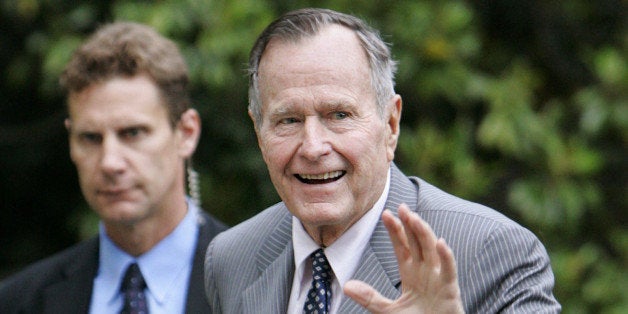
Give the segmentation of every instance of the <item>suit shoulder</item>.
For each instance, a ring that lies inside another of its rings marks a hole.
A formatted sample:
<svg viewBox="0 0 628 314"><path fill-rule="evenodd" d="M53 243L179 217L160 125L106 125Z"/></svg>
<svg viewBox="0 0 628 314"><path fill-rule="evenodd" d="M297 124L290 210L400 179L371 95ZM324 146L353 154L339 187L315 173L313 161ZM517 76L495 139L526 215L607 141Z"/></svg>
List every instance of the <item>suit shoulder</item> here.
<svg viewBox="0 0 628 314"><path fill-rule="evenodd" d="M418 187L418 199L417 212L432 228L438 237L444 238L454 253L458 269L460 289L468 312L518 312L514 309L528 308L537 311L547 306L554 309L559 306L552 294L554 279L546 250L537 237L529 230L496 210L483 205L465 200L447 193L416 177L410 177L411 181Z"/></svg>
<svg viewBox="0 0 628 314"><path fill-rule="evenodd" d="M432 227L437 236L445 238L455 252L466 252L470 254L481 252L488 245L493 245L498 242L527 246L540 244L539 240L531 231L499 212L486 206L456 197L441 190L420 179L414 178L419 186L418 214Z"/></svg>
<svg viewBox="0 0 628 314"><path fill-rule="evenodd" d="M240 270L246 269L253 273L256 268L256 260L263 258L259 254L265 255L266 250L274 252L282 251L287 247L291 240L291 215L281 202L261 212L255 216L241 223L218 235L214 238L207 249L205 264L206 276L208 268L214 272L222 272L226 269L231 269L236 268Z"/></svg>
<svg viewBox="0 0 628 314"><path fill-rule="evenodd" d="M222 306L223 310L235 305L240 299L242 291L258 280L265 271L278 272L269 269L271 264L277 267L288 264L292 259L291 248L291 239L292 217L282 202L268 208L251 218L216 236L208 246L205 262L205 282L206 294L210 304L215 311ZM238 276L232 275L238 272ZM232 312L239 312L237 309Z"/></svg>
<svg viewBox="0 0 628 314"><path fill-rule="evenodd" d="M8 306L17 306L29 298L36 298L38 294L42 292L44 288L63 279L65 275L64 271L72 263L80 262L97 264L98 242L98 238L95 237L88 240L81 242L53 255L33 263L27 266L23 269L0 282L0 308L11 308ZM12 304L3 304L6 302Z"/></svg>
<svg viewBox="0 0 628 314"><path fill-rule="evenodd" d="M450 194L416 177L410 178L419 186L418 199L418 213L427 219L443 220L441 216L447 216L446 222L450 225L457 223L467 224L470 223L479 223L484 225L488 228L523 228L521 225L496 210L481 204L469 201Z"/></svg>
<svg viewBox="0 0 628 314"><path fill-rule="evenodd" d="M240 248L243 247L255 247L265 241L268 236L276 231L278 227L286 223L285 219L290 219L291 215L282 203L278 203L264 210L256 215L221 233L212 242L216 248L224 247L228 249L235 246Z"/></svg>
<svg viewBox="0 0 628 314"><path fill-rule="evenodd" d="M198 223L201 229L206 229L208 232L210 241L218 234L228 229L228 226L223 222L203 209L200 209L198 216Z"/></svg>
<svg viewBox="0 0 628 314"><path fill-rule="evenodd" d="M76 258L82 255L94 253L97 258L98 242L97 236L88 240L76 244L41 260L35 262L26 266L25 268L2 281L1 288L5 288L8 284L18 284L25 279L30 278L36 275L39 277L47 277L58 270L67 266L68 262L76 260Z"/></svg>

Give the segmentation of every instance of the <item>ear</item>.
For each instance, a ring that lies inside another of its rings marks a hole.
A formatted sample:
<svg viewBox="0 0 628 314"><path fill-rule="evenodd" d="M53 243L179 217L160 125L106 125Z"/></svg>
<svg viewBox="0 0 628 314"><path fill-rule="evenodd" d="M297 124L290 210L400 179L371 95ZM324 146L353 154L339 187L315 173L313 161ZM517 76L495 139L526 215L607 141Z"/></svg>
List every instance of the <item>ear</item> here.
<svg viewBox="0 0 628 314"><path fill-rule="evenodd" d="M387 122L387 128L388 132L387 137L387 156L389 161L393 161L400 131L400 123L402 108L402 99L400 95L396 94L390 101L388 105L386 110Z"/></svg>
<svg viewBox="0 0 628 314"><path fill-rule="evenodd" d="M250 110L248 110L248 115L252 121L253 122L254 128L256 131L257 133L258 127L255 117L254 119L254 117L253 112Z"/></svg>
<svg viewBox="0 0 628 314"><path fill-rule="evenodd" d="M68 132L68 134L71 130L71 126L72 124L70 119L68 118L67 117L64 121L64 125L66 129Z"/></svg>
<svg viewBox="0 0 628 314"><path fill-rule="evenodd" d="M181 115L181 119L177 124L176 128L179 138L179 153L184 159L190 157L194 152L197 146L200 137L201 127L201 121L198 112L194 109L188 109Z"/></svg>
<svg viewBox="0 0 628 314"><path fill-rule="evenodd" d="M69 150L70 159L74 162L73 147L71 136L72 122L69 117L64 120L64 125L66 129L68 134L68 138Z"/></svg>
<svg viewBox="0 0 628 314"><path fill-rule="evenodd" d="M267 160L267 155L265 152L265 147L263 141L263 137L261 133L262 132L261 127L261 121L257 121L252 113L249 109L248 113L253 123L258 145L259 148L263 159L266 164L268 164L270 160Z"/></svg>
<svg viewBox="0 0 628 314"><path fill-rule="evenodd" d="M251 110L248 110L248 114L253 123L254 127L254 128L258 142L258 145L261 149L260 137L260 133L259 135L260 130L259 128L261 127L257 122Z"/></svg>

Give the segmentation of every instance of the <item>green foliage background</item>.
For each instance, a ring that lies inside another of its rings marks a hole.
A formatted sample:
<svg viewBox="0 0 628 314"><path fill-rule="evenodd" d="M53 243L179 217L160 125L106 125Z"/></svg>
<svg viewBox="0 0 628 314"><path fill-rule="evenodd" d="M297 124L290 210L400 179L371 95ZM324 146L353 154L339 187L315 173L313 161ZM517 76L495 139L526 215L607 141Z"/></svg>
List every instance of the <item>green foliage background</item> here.
<svg viewBox="0 0 628 314"><path fill-rule="evenodd" d="M259 32L278 15L292 9L310 6L330 8L360 16L382 32L400 63L396 89L404 99L402 132L395 162L408 174L418 175L453 194L492 206L535 232L548 248L556 278L556 294L566 313L619 313L628 310L628 246L627 211L628 78L626 2L621 0L520 1L516 0L301 1L243 0L239 1L188 0L140 1L101 1L3 0L0 5L0 188L0 278L95 233L97 220L82 200L73 167L68 158L66 136L63 127L64 101L56 82L73 49L101 23L114 20L132 20L149 24L179 44L191 68L195 107L201 112L204 130L194 163L201 174L204 209L234 225L278 200L257 147L253 129L246 113L247 84L244 70L249 49Z"/></svg>

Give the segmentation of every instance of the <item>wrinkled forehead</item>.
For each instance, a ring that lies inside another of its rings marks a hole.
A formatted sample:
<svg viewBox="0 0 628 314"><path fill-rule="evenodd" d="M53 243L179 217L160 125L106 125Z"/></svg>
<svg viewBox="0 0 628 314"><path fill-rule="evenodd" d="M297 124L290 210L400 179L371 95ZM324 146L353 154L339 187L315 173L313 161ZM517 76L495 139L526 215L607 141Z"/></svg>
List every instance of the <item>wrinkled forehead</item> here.
<svg viewBox="0 0 628 314"><path fill-rule="evenodd" d="M270 39L265 48L260 61L260 67L280 51L284 52L296 58L301 58L305 61L323 59L332 60L334 56L338 61L343 62L350 59L362 59L368 67L368 61L366 53L356 33L352 30L344 26L337 24L331 24L322 27L317 33L312 35L306 34L297 38L293 38L275 37ZM284 66L290 65L287 61Z"/></svg>
<svg viewBox="0 0 628 314"><path fill-rule="evenodd" d="M289 79L280 83L289 84L293 76L303 76L313 80L346 80L348 76L358 76L370 81L369 66L367 56L355 32L343 26L333 24L322 29L317 35L304 37L297 41L274 38L268 44L260 61L258 76L261 85L282 78Z"/></svg>

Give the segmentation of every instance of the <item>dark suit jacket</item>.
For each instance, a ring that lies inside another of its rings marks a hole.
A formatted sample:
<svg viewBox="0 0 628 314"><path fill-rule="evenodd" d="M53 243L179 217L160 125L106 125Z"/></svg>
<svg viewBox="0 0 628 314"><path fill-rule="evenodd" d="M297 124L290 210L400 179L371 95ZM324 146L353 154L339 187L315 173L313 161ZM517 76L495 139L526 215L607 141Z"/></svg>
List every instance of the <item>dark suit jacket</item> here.
<svg viewBox="0 0 628 314"><path fill-rule="evenodd" d="M0 313L87 313L89 309L94 277L98 267L99 237L95 237L78 244L46 259L39 261L0 283ZM227 229L226 225L201 210L199 217L199 233L189 285L186 306L186 313L211 313L210 309L204 294L203 281L203 261L208 243L219 233Z"/></svg>
<svg viewBox="0 0 628 314"><path fill-rule="evenodd" d="M531 232L490 208L463 200L444 192L416 177L407 177L393 164L389 192L385 207L395 213L401 203L406 203L412 211L417 212L432 228L438 237L444 238L452 249L455 255L463 304L467 313L556 313L560 311L560 306L552 294L554 279L547 254L543 246ZM208 298L214 313L286 313L295 269L292 240L292 216L283 203L278 203L245 222L236 226L216 237L208 247L205 268L205 281ZM380 219L360 260L360 264L352 278L365 281L389 299L397 299L401 293L401 279L393 247L384 224ZM362 313L366 311L350 299L346 298L340 304L339 313Z"/></svg>

